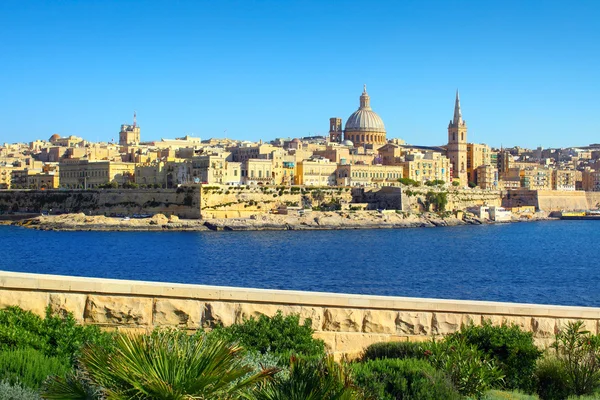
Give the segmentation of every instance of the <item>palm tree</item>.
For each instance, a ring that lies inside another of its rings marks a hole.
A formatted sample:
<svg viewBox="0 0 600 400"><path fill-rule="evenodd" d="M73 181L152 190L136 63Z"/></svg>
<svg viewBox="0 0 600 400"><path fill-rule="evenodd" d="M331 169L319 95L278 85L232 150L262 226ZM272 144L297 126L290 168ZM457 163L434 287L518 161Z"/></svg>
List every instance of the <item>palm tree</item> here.
<svg viewBox="0 0 600 400"><path fill-rule="evenodd" d="M89 397L90 390L85 390L85 385L71 376L66 379L54 378L47 387L43 396L48 399L91 399L95 398L118 399L156 399L173 400L196 399L231 399L238 398L243 390L273 375L278 370L266 369L254 374L249 374L253 369L243 364L241 356L243 352L241 347L216 340L207 340L205 336L190 336L181 331L168 330L156 332L150 335L140 335L122 334L117 336L114 346L108 349L93 346L84 348L80 361L88 381L86 385L100 388L100 395Z"/></svg>

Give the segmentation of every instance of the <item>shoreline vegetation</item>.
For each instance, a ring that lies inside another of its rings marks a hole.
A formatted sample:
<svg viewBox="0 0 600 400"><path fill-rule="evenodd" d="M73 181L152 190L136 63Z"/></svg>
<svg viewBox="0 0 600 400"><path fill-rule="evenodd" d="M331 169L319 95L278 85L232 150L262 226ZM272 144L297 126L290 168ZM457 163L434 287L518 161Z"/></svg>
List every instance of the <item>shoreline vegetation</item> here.
<svg viewBox="0 0 600 400"><path fill-rule="evenodd" d="M356 229L391 229L425 227L437 227L492 224L509 222L496 222L479 218L473 214L462 212L454 213L450 212L440 213L427 212L417 214L391 210L382 211L358 211L354 212L332 211L315 211L302 215L257 214L247 218L197 219L181 219L176 216L167 217L161 213L148 218L128 218L97 216L88 216L83 213L46 216L42 215L16 221L2 221L3 224L41 230L70 231L249 231L272 230L333 230ZM513 218L512 222L556 220L541 211L528 218Z"/></svg>

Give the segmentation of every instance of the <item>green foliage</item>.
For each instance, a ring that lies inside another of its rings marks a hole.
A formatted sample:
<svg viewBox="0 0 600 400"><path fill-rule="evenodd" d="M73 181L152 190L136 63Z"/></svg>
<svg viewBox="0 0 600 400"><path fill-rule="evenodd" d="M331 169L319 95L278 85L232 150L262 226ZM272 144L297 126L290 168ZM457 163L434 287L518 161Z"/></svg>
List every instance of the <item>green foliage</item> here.
<svg viewBox="0 0 600 400"><path fill-rule="evenodd" d="M63 376L72 368L64 358L52 357L45 356L41 351L30 348L19 348L0 352L0 380L7 382L13 385L20 384L25 387L33 389L39 389L48 376L56 375Z"/></svg>
<svg viewBox="0 0 600 400"><path fill-rule="evenodd" d="M470 181L469 180L468 185L470 188L474 188L478 186L477 185L475 182Z"/></svg>
<svg viewBox="0 0 600 400"><path fill-rule="evenodd" d="M481 400L537 400L539 397L531 395L520 393L522 392L514 391L509 392L505 391L491 390L484 394Z"/></svg>
<svg viewBox="0 0 600 400"><path fill-rule="evenodd" d="M485 391L496 386L502 382L503 376L502 372L496 365L494 361L489 359L486 355L475 346L467 343L463 340L444 340L438 342L434 341L427 343L427 348L425 352L426 358L434 367L442 371L446 372L457 389L463 395L481 397Z"/></svg>
<svg viewBox="0 0 600 400"><path fill-rule="evenodd" d="M102 388L102 397L117 399L226 399L274 374L277 370L267 369L243 379L252 369L242 363L242 348L214 340L207 341L205 336L190 336L186 332L173 330L158 330L149 335L118 335L112 348L108 349L97 346L86 346L83 350L80 359L85 376L94 385ZM78 398L88 398L86 388L82 381L71 376L67 379L55 378L48 384L43 394L45 398L53 399Z"/></svg>
<svg viewBox="0 0 600 400"><path fill-rule="evenodd" d="M40 351L47 356L63 358L68 361L78 354L80 348L87 343L94 343L105 346L111 342L111 334L102 332L98 327L90 325L85 326L77 324L72 315L60 316L52 314L50 308L47 309L45 319L31 312L22 310L18 307L9 307L0 311L0 350L23 348L32 348Z"/></svg>
<svg viewBox="0 0 600 400"><path fill-rule="evenodd" d="M399 178L398 181L399 182L404 185L409 186L417 187L420 186L420 183L412 179L408 178Z"/></svg>
<svg viewBox="0 0 600 400"><path fill-rule="evenodd" d="M350 378L350 372L347 366L336 363L331 356L316 360L310 360L299 358L292 358L288 377L278 377L245 395L245 399L254 400L357 400L362 397Z"/></svg>
<svg viewBox="0 0 600 400"><path fill-rule="evenodd" d="M312 320L306 318L301 325L299 315L289 315L284 317L280 311L272 317L261 315L257 318L250 318L242 323L226 327L216 327L210 334L231 343L237 342L249 351L257 351L261 353L271 352L276 355L280 355L285 358L292 354L296 354L308 356L324 356L324 342L313 338Z"/></svg>
<svg viewBox="0 0 600 400"><path fill-rule="evenodd" d="M417 400L460 399L460 396L444 373L437 370L425 360L409 359L381 359L367 361L363 363L353 364L354 378L357 385L362 388L368 397L378 400L392 400L396 399Z"/></svg>
<svg viewBox="0 0 600 400"><path fill-rule="evenodd" d="M425 206L426 210L429 210L430 206L434 207L436 211L441 212L445 211L446 206L448 201L446 192L436 192L430 191L426 193L425 200Z"/></svg>
<svg viewBox="0 0 600 400"><path fill-rule="evenodd" d="M123 188L128 189L135 189L139 188L139 185L137 183L133 182L126 182L123 184Z"/></svg>
<svg viewBox="0 0 600 400"><path fill-rule="evenodd" d="M114 189L118 188L118 183L115 181L111 181L113 182L107 182L103 184L98 185L98 188L103 189Z"/></svg>
<svg viewBox="0 0 600 400"><path fill-rule="evenodd" d="M592 334L583 328L583 321L569 322L566 327L559 332L556 336L556 340L553 347L559 360L563 363L565 373L569 383L572 393L576 395L583 395L590 394L600 387L600 337Z"/></svg>
<svg viewBox="0 0 600 400"><path fill-rule="evenodd" d="M470 325L461 327L459 332L449 335L448 340L464 340L467 344L474 345L495 361L505 375L504 382L504 389L520 389L530 393L536 389L533 378L537 360L543 353L535 346L532 333L523 331L516 325L509 326L505 325L499 326L493 326L490 321L485 321L481 326Z"/></svg>
<svg viewBox="0 0 600 400"><path fill-rule="evenodd" d="M362 357L363 362L364 361L389 358L389 359L424 358L424 351L420 343L412 342L381 342L370 345L366 348Z"/></svg>
<svg viewBox="0 0 600 400"><path fill-rule="evenodd" d="M563 400L567 398L571 392L570 386L563 362L554 357L546 357L538 361L537 367L535 371L535 380L537 384L537 393L542 400Z"/></svg>
<svg viewBox="0 0 600 400"><path fill-rule="evenodd" d="M37 392L32 389L27 388L17 384L12 384L7 381L0 381L0 399L5 400L40 400L41 398Z"/></svg>
<svg viewBox="0 0 600 400"><path fill-rule="evenodd" d="M460 186L460 182L455 180L455 181L452 182L452 186L456 187Z"/></svg>
<svg viewBox="0 0 600 400"><path fill-rule="evenodd" d="M425 185L428 186L441 186L445 185L445 181L437 179L435 180L433 180L425 182Z"/></svg>

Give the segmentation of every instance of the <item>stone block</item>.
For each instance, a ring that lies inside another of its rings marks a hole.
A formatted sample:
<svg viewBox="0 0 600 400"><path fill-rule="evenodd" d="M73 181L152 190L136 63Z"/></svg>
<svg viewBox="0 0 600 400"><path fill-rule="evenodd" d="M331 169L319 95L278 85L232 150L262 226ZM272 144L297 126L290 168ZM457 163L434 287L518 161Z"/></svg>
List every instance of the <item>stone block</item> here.
<svg viewBox="0 0 600 400"><path fill-rule="evenodd" d="M523 331L530 332L532 331L532 323L533 317L513 316L503 316L503 324L510 326L515 325L520 327Z"/></svg>
<svg viewBox="0 0 600 400"><path fill-rule="evenodd" d="M412 312L402 311L398 313L396 321L396 330L399 335L430 335L432 332L432 322L433 314L429 312Z"/></svg>
<svg viewBox="0 0 600 400"><path fill-rule="evenodd" d="M348 332L360 332L362 328L364 311L356 309L334 308L325 308L323 315L323 331Z"/></svg>
<svg viewBox="0 0 600 400"><path fill-rule="evenodd" d="M87 299L84 314L84 318L85 322L90 323L116 325L150 325L152 321L153 299L151 298L116 296L105 296L89 295Z"/></svg>
<svg viewBox="0 0 600 400"><path fill-rule="evenodd" d="M336 341L336 337L337 333L333 332L316 332L314 333L313 334L313 338L322 340L325 344L325 350L329 353L333 353L335 350Z"/></svg>
<svg viewBox="0 0 600 400"><path fill-rule="evenodd" d="M535 338L553 338L556 332L556 320L553 318L533 317L532 320L532 328Z"/></svg>
<svg viewBox="0 0 600 400"><path fill-rule="evenodd" d="M370 311L364 311L364 316L362 326L362 332L369 333L392 334L396 334L396 321L398 313L397 311L376 310Z"/></svg>
<svg viewBox="0 0 600 400"><path fill-rule="evenodd" d="M189 328L199 328L201 325L203 303L195 300L165 299L160 298L154 300L153 321L154 326L175 326Z"/></svg>
<svg viewBox="0 0 600 400"><path fill-rule="evenodd" d="M239 313L239 303L221 302L208 302L204 304L202 312L202 328L213 328L218 325L227 326L233 325L236 321L236 317Z"/></svg>
<svg viewBox="0 0 600 400"><path fill-rule="evenodd" d="M44 292L26 291L10 290L0 289L0 309L10 306L18 306L26 311L30 311L38 315L43 316L45 315L45 310L49 303L49 294Z"/></svg>
<svg viewBox="0 0 600 400"><path fill-rule="evenodd" d="M432 333L435 335L444 335L456 332L456 331L460 330L461 325L463 322L463 315L454 313L434 313L432 319Z"/></svg>
<svg viewBox="0 0 600 400"><path fill-rule="evenodd" d="M323 324L323 308L317 307L306 307L302 306L299 313L300 315L300 320L302 323L305 319L310 318L312 325L312 329L316 331L321 331Z"/></svg>
<svg viewBox="0 0 600 400"><path fill-rule="evenodd" d="M247 320L251 318L257 319L259 316L264 315L271 317L275 315L280 309L283 314L282 306L268 304L254 303L240 303L239 306L235 321L236 324L240 324Z"/></svg>
<svg viewBox="0 0 600 400"><path fill-rule="evenodd" d="M79 322L83 322L87 295L83 294L65 293L50 293L49 298L49 303L53 312L65 317L68 313L72 313L73 317Z"/></svg>
<svg viewBox="0 0 600 400"><path fill-rule="evenodd" d="M354 333L337 333L335 336L335 353L342 353L350 355L364 352L367 347L374 343L390 341L390 335L380 334L368 334L358 332Z"/></svg>
<svg viewBox="0 0 600 400"><path fill-rule="evenodd" d="M597 334L597 321L595 320L584 319L580 320L576 319L562 319L562 318L556 320L556 332L557 332L566 327L569 322L573 322L580 321L584 322L584 324L581 329L587 330L593 334Z"/></svg>

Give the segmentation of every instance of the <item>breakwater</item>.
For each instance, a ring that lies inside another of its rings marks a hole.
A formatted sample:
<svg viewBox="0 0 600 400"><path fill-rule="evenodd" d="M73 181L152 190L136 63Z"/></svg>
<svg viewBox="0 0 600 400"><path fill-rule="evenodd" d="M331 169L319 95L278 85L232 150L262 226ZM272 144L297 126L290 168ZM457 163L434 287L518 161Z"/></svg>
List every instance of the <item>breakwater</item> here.
<svg viewBox="0 0 600 400"><path fill-rule="evenodd" d="M600 320L600 308L414 298L240 288L230 287L119 280L9 272L0 270L0 307L15 305L42 315L47 307L58 313L71 312L79 322L107 327L134 330L150 330L158 326L172 326L190 330L209 329L217 324L230 325L262 314L272 316L280 309L284 314L298 313L302 319L310 318L316 337L324 340L329 351L337 357L358 355L367 345L382 341L419 341L454 332L464 323L480 324L485 318L495 324L515 324L533 333L536 343L543 347L550 344L556 331L571 320L582 320L589 331L597 333Z"/></svg>

